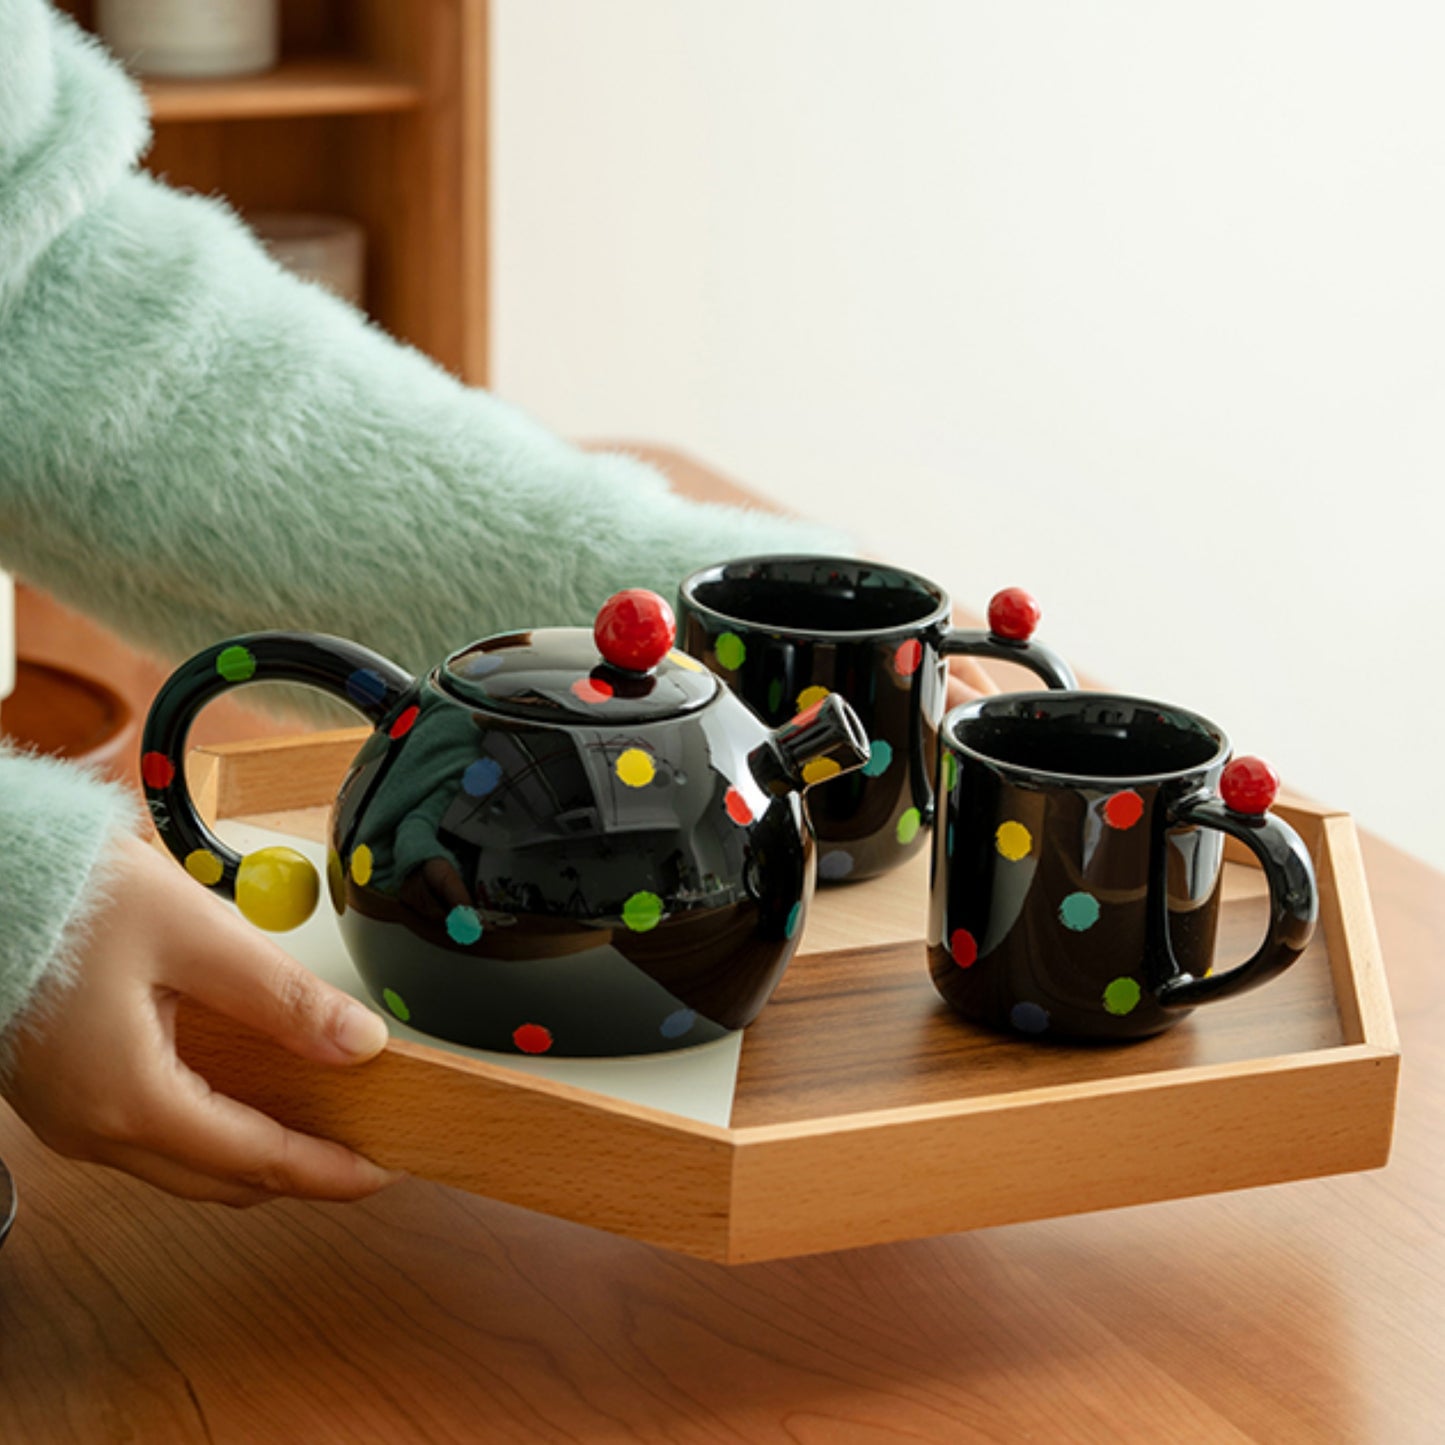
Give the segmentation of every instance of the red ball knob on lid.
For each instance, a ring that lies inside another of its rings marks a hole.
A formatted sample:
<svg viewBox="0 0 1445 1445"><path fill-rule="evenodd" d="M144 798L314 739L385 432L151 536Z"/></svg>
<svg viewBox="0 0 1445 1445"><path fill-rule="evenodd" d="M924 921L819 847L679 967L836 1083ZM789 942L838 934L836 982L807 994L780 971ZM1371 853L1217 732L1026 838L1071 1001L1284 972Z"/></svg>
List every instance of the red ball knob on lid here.
<svg viewBox="0 0 1445 1445"><path fill-rule="evenodd" d="M1024 642L1031 637L1041 617L1041 610L1035 598L1022 588L1012 587L1000 591L991 599L988 610L989 630L996 636L1006 640Z"/></svg>
<svg viewBox="0 0 1445 1445"><path fill-rule="evenodd" d="M674 615L668 603L659 595L644 589L628 589L612 595L600 608L594 624L594 639L604 659L615 667L632 672L645 672L655 667L673 646L676 630Z"/></svg>
<svg viewBox="0 0 1445 1445"><path fill-rule="evenodd" d="M1221 777L1220 792L1225 804L1231 811L1250 816L1258 816L1266 813L1274 801L1280 787L1280 779L1269 763L1258 757L1247 756L1235 758L1227 765Z"/></svg>

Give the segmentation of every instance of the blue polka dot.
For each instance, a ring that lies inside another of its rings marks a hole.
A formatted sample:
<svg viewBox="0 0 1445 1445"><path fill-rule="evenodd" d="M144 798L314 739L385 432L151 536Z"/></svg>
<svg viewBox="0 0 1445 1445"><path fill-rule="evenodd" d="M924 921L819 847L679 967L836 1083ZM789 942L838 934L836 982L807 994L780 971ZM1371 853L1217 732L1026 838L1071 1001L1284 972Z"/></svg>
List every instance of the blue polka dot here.
<svg viewBox="0 0 1445 1445"><path fill-rule="evenodd" d="M462 786L465 792L472 797L481 798L491 793L501 781L502 767L494 758L484 757L470 764L463 773Z"/></svg>
<svg viewBox="0 0 1445 1445"><path fill-rule="evenodd" d="M838 849L825 853L820 861L818 870L821 877L831 880L839 880L846 877L852 872L854 865L852 855L845 850Z"/></svg>
<svg viewBox="0 0 1445 1445"><path fill-rule="evenodd" d="M893 751L890 744L882 740L870 740L870 757L861 770L866 777L880 777L890 765L893 757Z"/></svg>
<svg viewBox="0 0 1445 1445"><path fill-rule="evenodd" d="M386 698L388 689L385 679L373 669L358 669L350 674L345 685L347 694L351 700L364 709L372 709L378 707Z"/></svg>
<svg viewBox="0 0 1445 1445"><path fill-rule="evenodd" d="M795 935L801 918L802 908L801 902L795 902L790 910L786 920L784 930L786 938L790 939Z"/></svg>
<svg viewBox="0 0 1445 1445"><path fill-rule="evenodd" d="M446 917L446 928L449 935L456 943L466 946L473 944L479 940L483 933L483 926L479 917L475 910L469 907L460 905L453 908Z"/></svg>
<svg viewBox="0 0 1445 1445"><path fill-rule="evenodd" d="M1045 1009L1033 1002L1022 1002L1015 1005L1010 1012L1010 1019L1014 1027L1022 1032L1034 1034L1041 1033L1046 1030L1049 1024L1049 1015Z"/></svg>
<svg viewBox="0 0 1445 1445"><path fill-rule="evenodd" d="M680 1038L692 1029L697 1019L696 1012L688 1008L682 1008L668 1015L660 1025L660 1034L669 1039Z"/></svg>

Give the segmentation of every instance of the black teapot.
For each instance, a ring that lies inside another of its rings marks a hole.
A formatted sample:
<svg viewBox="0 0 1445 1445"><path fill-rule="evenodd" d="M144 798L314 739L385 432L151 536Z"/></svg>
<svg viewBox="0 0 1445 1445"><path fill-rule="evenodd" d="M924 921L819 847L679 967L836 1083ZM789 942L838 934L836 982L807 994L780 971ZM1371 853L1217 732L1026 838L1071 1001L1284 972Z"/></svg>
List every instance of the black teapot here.
<svg viewBox="0 0 1445 1445"><path fill-rule="evenodd" d="M373 998L394 1016L431 1035L487 1050L577 1056L646 1054L714 1040L749 1023L766 1003L798 943L815 878L815 843L802 796L807 787L866 763L868 740L848 704L833 694L772 730L698 662L675 649L672 613L660 596L635 590L612 597L593 628L515 631L467 646L420 680L348 640L301 633L261 632L221 642L183 663L158 692L144 729L142 771L153 818L165 845L198 881L231 899L261 928L290 929L310 915L320 893L316 870L294 849L266 848L242 857L222 843L198 816L181 764L189 725L206 702L243 684L262 681L310 684L347 700L374 725L341 784L331 815L327 886L349 951Z"/></svg>

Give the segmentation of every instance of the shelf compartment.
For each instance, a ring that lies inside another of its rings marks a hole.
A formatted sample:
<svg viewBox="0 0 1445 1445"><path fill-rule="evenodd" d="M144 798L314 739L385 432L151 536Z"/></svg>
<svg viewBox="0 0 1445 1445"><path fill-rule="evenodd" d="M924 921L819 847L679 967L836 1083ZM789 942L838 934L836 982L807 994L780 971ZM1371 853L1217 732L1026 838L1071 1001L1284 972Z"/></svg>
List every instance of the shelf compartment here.
<svg viewBox="0 0 1445 1445"><path fill-rule="evenodd" d="M147 79L142 83L156 123L201 122L334 115L371 115L411 110L422 106L423 87L373 63L350 57L290 59L271 71L250 77L203 80Z"/></svg>

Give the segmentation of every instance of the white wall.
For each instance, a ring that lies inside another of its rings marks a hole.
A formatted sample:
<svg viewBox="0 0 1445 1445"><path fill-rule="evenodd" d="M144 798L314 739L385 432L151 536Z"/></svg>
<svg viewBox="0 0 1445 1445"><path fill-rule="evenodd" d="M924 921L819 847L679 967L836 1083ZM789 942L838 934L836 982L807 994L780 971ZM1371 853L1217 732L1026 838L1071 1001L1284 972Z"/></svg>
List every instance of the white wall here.
<svg viewBox="0 0 1445 1445"><path fill-rule="evenodd" d="M1418 3L990 4L927 0L714 0L495 0L495 352L497 389L571 435L640 435L685 446L798 509L850 524L879 552L933 574L977 610L998 585L1027 584L1045 603L1045 634L1081 667L1124 688L1193 705L1222 721L1241 749L1270 755L1293 785L1353 811L1369 827L1445 865L1442 657L1445 429L1445 10Z"/></svg>

